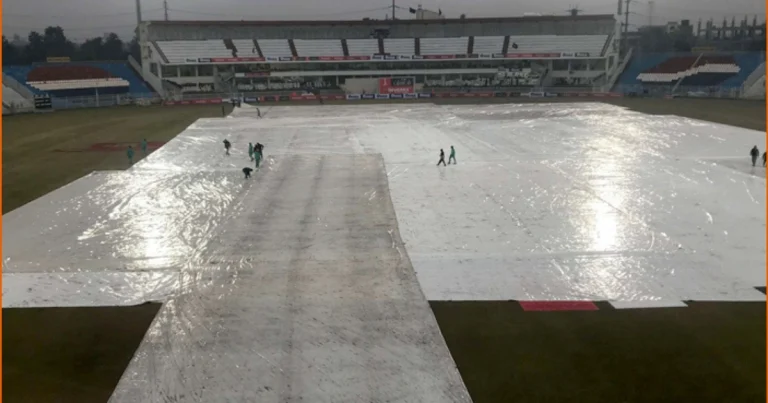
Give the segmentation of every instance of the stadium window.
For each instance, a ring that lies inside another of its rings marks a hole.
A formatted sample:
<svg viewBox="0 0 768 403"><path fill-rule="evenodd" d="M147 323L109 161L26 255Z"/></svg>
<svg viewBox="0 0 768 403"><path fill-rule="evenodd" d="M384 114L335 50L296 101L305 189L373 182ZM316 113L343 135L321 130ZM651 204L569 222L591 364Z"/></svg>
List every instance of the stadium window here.
<svg viewBox="0 0 768 403"><path fill-rule="evenodd" d="M198 70L199 76L205 76L205 77L209 76L213 76L213 66L209 65L200 65L199 67L198 65Z"/></svg>
<svg viewBox="0 0 768 403"><path fill-rule="evenodd" d="M162 75L164 78L169 77L177 77L179 76L178 67L176 66L162 66Z"/></svg>
<svg viewBox="0 0 768 403"><path fill-rule="evenodd" d="M156 76L158 76L158 64L153 62L151 62L149 67L150 73Z"/></svg>
<svg viewBox="0 0 768 403"><path fill-rule="evenodd" d="M196 73L194 66L180 66L179 68L179 72L181 77L193 77L197 74Z"/></svg>

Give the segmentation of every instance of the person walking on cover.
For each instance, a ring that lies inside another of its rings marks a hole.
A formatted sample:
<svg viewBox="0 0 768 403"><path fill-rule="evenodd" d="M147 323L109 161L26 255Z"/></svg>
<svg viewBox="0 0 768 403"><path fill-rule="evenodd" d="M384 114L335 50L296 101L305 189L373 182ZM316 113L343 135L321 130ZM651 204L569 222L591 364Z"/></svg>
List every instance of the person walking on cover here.
<svg viewBox="0 0 768 403"><path fill-rule="evenodd" d="M763 166L766 167L766 152L764 152L762 156Z"/></svg>
<svg viewBox="0 0 768 403"><path fill-rule="evenodd" d="M148 143L146 139L143 139L141 143L141 147L143 154L145 154L146 156L148 145Z"/></svg>
<svg viewBox="0 0 768 403"><path fill-rule="evenodd" d="M437 164L438 167L441 163L445 166L446 166L446 164L444 158L444 150L442 149L440 149L440 158Z"/></svg>
<svg viewBox="0 0 768 403"><path fill-rule="evenodd" d="M251 172L254 170L249 167L246 167L242 169L242 170L245 176L245 179L247 179L251 177Z"/></svg>
<svg viewBox="0 0 768 403"><path fill-rule="evenodd" d="M752 165L753 167L757 165L756 164L757 160L760 155L759 151L756 145L755 145L750 152L750 153L752 160Z"/></svg>
<svg viewBox="0 0 768 403"><path fill-rule="evenodd" d="M248 153L251 161L255 161L254 160L253 152L254 154L254 148L253 144L249 142L249 144Z"/></svg>
<svg viewBox="0 0 768 403"><path fill-rule="evenodd" d="M129 144L126 154L129 160L129 164L132 165L133 163L134 151L132 147Z"/></svg>
<svg viewBox="0 0 768 403"><path fill-rule="evenodd" d="M454 165L456 165L457 164L455 155L455 151L454 146L451 146L450 151L449 159L448 164L452 164L451 163L452 160Z"/></svg>
<svg viewBox="0 0 768 403"><path fill-rule="evenodd" d="M255 161L255 166L258 170L260 166L260 162L262 158L261 147L255 147L253 153L253 157Z"/></svg>
<svg viewBox="0 0 768 403"><path fill-rule="evenodd" d="M225 148L225 155L229 156L230 154L231 143L227 140L226 139L223 141Z"/></svg>

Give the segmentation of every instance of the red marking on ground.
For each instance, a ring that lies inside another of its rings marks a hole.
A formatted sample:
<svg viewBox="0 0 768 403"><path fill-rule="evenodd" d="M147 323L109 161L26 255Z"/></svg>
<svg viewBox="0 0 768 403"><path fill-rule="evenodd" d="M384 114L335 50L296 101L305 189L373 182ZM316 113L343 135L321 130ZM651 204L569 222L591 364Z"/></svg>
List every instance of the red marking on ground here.
<svg viewBox="0 0 768 403"><path fill-rule="evenodd" d="M593 302L589 301L518 301L524 311L594 311L599 309Z"/></svg>
<svg viewBox="0 0 768 403"><path fill-rule="evenodd" d="M56 149L55 152L125 152L130 144L137 152L141 151L141 143L96 143L84 149ZM147 142L147 150L155 150L163 146L166 142Z"/></svg>

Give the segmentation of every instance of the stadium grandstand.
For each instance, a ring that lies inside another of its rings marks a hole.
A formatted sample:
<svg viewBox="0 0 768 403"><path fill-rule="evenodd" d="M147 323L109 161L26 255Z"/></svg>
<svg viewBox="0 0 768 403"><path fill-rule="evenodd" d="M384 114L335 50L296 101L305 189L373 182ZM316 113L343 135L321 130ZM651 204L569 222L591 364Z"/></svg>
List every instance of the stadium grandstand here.
<svg viewBox="0 0 768 403"><path fill-rule="evenodd" d="M613 15L586 16L466 19L365 21L277 21L265 22L177 21L143 22L139 28L143 77L159 95L169 97L198 92L234 93L295 91L310 88L330 93L371 94L381 92L380 79L411 83L412 91L438 91L453 88L491 89L560 85L587 88L606 85L618 66L617 24Z"/></svg>
<svg viewBox="0 0 768 403"><path fill-rule="evenodd" d="M155 96L153 92L141 77L140 72L132 68L125 62L71 62L59 59L48 63L39 63L23 66L3 66L3 109L27 109L31 107L36 96L50 95L54 107L67 107L67 103L79 100L86 101L82 106L109 106L117 104L120 98L125 102L138 98ZM104 97L104 95L119 95L123 97Z"/></svg>
<svg viewBox="0 0 768 403"><path fill-rule="evenodd" d="M619 15L530 16L501 18L329 21L143 21L136 30L140 50L126 61L100 62L73 62L52 57L48 62L22 66L4 66L4 113L34 109L36 98L49 97L53 108L106 106L141 101L151 102L188 100L201 103L218 102L234 96L258 100L263 95L268 100L306 100L319 94L334 99L414 98L436 96L551 96L596 93L617 96L700 96L765 98L765 53L742 50L765 38L765 24L741 22L742 30L709 24L695 33L687 21L660 27L643 27L638 32L623 33ZM714 45L674 52L667 43L649 45L641 39L656 29L672 40L681 32L687 36L675 43ZM739 45L737 52L724 46L732 40Z"/></svg>

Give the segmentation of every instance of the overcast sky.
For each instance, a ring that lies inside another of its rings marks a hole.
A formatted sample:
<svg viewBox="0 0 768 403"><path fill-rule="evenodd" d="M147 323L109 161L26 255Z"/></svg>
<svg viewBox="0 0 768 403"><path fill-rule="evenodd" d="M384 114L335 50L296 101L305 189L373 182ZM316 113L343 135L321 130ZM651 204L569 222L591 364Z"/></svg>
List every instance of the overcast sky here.
<svg viewBox="0 0 768 403"><path fill-rule="evenodd" d="M10 36L18 34L25 38L31 29L40 30L50 25L61 25L67 36L78 41L108 32L115 32L125 38L131 38L135 25L135 0L4 0L3 5L3 35ZM386 7L392 5L390 0L167 0L170 20L227 20L308 19L359 19L366 17L384 19L390 12ZM465 13L469 17L520 16L525 12L564 14L571 5L578 6L584 14L616 13L617 0L422 0L423 8L440 9L449 18ZM730 18L757 15L760 22L765 19L765 3L761 0L655 0L653 11L653 24L688 18L695 22L699 18L714 18L719 21L724 17ZM631 24L646 25L650 8L647 0L632 0L630 8L633 12ZM163 0L142 0L143 20L163 19ZM399 7L416 7L420 0L396 0ZM398 10L398 18L412 18L403 10Z"/></svg>

